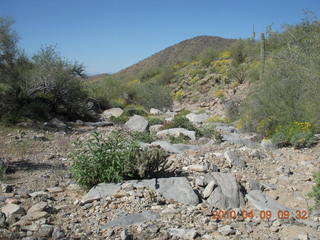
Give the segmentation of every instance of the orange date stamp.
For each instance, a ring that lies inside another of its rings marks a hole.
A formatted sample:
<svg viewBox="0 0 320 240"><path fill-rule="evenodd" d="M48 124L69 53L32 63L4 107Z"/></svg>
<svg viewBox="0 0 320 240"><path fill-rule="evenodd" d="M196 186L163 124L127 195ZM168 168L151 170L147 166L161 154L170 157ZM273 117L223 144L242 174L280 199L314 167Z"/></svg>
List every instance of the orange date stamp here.
<svg viewBox="0 0 320 240"><path fill-rule="evenodd" d="M297 210L294 212L286 210L278 210L277 212L273 212L269 210L263 210L255 212L256 211L250 210L241 210L241 214L237 213L237 211L233 210L214 210L211 212L211 216L212 220L213 220L236 219L241 217L243 219L251 219L255 217L256 216L260 218L262 220L267 220L276 218L279 219L289 219L293 218L298 219L303 219L301 220L307 219L309 215L307 210Z"/></svg>

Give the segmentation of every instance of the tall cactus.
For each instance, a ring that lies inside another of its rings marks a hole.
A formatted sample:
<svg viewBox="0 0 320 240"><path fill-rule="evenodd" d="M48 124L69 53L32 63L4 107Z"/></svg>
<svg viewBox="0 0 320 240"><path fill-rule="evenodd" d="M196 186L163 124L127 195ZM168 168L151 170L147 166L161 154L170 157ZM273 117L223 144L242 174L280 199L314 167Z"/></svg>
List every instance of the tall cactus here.
<svg viewBox="0 0 320 240"><path fill-rule="evenodd" d="M265 66L265 37L264 33L261 33L260 42L260 58L261 62L260 75L260 80L262 80Z"/></svg>

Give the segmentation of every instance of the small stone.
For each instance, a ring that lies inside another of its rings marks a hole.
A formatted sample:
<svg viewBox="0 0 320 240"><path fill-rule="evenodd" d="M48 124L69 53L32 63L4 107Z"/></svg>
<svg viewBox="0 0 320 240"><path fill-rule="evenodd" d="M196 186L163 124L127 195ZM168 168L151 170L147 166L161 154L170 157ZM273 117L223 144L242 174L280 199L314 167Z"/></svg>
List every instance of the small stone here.
<svg viewBox="0 0 320 240"><path fill-rule="evenodd" d="M56 226L53 230L52 234L52 238L53 240L57 240L65 238L65 234L63 230L57 227Z"/></svg>
<svg viewBox="0 0 320 240"><path fill-rule="evenodd" d="M120 234L120 236L121 240L129 240L133 239L132 233L131 235L127 230L123 230Z"/></svg>
<svg viewBox="0 0 320 240"><path fill-rule="evenodd" d="M63 189L60 187L54 187L46 189L48 190L48 192L52 193L56 193L63 192Z"/></svg>
<svg viewBox="0 0 320 240"><path fill-rule="evenodd" d="M225 225L225 226L219 228L218 231L220 233L225 236L227 236L235 234L236 232L233 228L233 227L229 225Z"/></svg>
<svg viewBox="0 0 320 240"><path fill-rule="evenodd" d="M309 240L310 239L307 233L301 233L298 235L298 239L301 240Z"/></svg>
<svg viewBox="0 0 320 240"><path fill-rule="evenodd" d="M43 191L36 191L38 192L29 193L29 196L33 198L40 196L47 195L48 195L48 193Z"/></svg>
<svg viewBox="0 0 320 240"><path fill-rule="evenodd" d="M211 194L215 186L217 186L216 181L214 180L212 180L206 187L203 192L203 196L204 198L208 198Z"/></svg>
<svg viewBox="0 0 320 240"><path fill-rule="evenodd" d="M130 191L134 189L133 184L131 183L124 183L121 185L121 189L123 190Z"/></svg>
<svg viewBox="0 0 320 240"><path fill-rule="evenodd" d="M51 237L53 230L53 226L45 224L41 226L40 227L37 234L40 237Z"/></svg>
<svg viewBox="0 0 320 240"><path fill-rule="evenodd" d="M169 231L170 235L173 237L185 239L194 239L196 238L198 234L195 229L191 229L175 228L170 228Z"/></svg>
<svg viewBox="0 0 320 240"><path fill-rule="evenodd" d="M208 170L206 166L199 164L192 164L194 165L189 165L187 168L188 170L198 172L206 172Z"/></svg>
<svg viewBox="0 0 320 240"><path fill-rule="evenodd" d="M195 183L197 186L204 187L205 185L204 181L204 177L202 176L200 176L195 179Z"/></svg>
<svg viewBox="0 0 320 240"><path fill-rule="evenodd" d="M5 213L0 212L0 228L4 228L5 226L6 221L6 217Z"/></svg>

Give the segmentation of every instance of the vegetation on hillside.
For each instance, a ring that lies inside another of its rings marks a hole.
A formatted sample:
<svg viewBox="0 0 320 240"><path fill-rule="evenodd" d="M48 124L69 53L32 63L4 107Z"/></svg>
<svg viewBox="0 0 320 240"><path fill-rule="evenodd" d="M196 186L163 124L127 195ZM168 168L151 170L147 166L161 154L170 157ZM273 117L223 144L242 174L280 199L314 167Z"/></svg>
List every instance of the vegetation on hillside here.
<svg viewBox="0 0 320 240"><path fill-rule="evenodd" d="M22 50L17 47L17 35L11 28L12 23L9 19L0 17L0 118L6 122L14 122L21 117L28 117L42 120L46 120L52 114L59 114L71 119L88 117L86 114L86 102L87 94L82 85L82 79L85 77L84 72L84 68L81 64L69 62L56 53L55 49L50 46L43 48L31 58L27 57Z"/></svg>

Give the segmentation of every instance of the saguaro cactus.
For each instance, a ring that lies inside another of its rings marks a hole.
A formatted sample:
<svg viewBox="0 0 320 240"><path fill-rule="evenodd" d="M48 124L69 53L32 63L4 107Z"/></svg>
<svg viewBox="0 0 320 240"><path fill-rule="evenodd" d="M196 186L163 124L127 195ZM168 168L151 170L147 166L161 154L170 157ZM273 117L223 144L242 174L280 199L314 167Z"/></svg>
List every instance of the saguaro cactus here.
<svg viewBox="0 0 320 240"><path fill-rule="evenodd" d="M265 66L265 37L264 33L261 33L260 42L260 58L261 62L260 75L260 80L262 80Z"/></svg>

